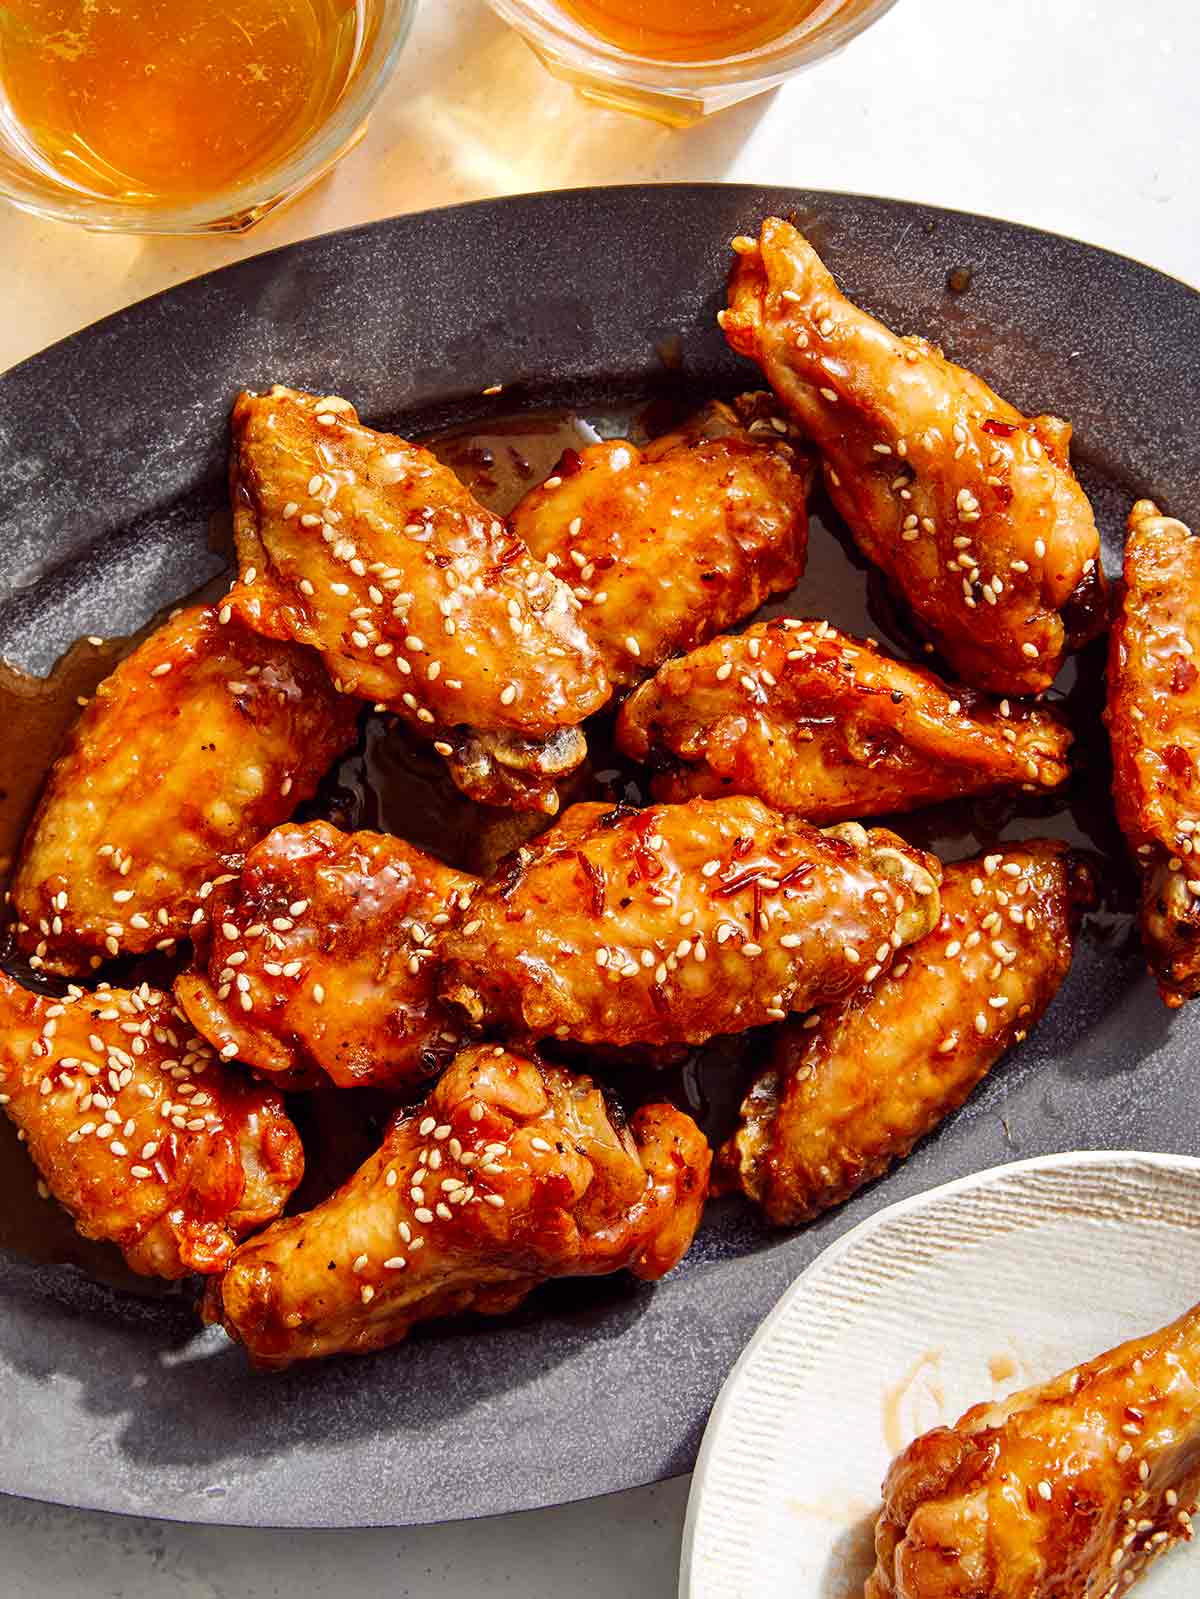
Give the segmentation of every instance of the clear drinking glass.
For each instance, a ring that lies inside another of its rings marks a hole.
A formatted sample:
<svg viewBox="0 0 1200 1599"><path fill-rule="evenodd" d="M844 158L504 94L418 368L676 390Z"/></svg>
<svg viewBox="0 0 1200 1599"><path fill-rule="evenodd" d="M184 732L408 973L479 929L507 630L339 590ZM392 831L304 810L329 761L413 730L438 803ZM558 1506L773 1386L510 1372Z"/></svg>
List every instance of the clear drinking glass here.
<svg viewBox="0 0 1200 1599"><path fill-rule="evenodd" d="M356 0L355 29L341 89L320 120L300 133L294 143L281 145L266 165L222 189L185 200L146 200L90 191L85 183L71 181L45 159L25 134L7 97L0 93L0 194L28 212L102 231L157 234L193 234L243 232L329 171L362 138L369 114L385 86L409 31L418 0Z"/></svg>
<svg viewBox="0 0 1200 1599"><path fill-rule="evenodd" d="M589 31L553 0L487 0L492 9L519 32L552 74L575 86L585 97L606 105L642 114L675 126L686 126L709 114L775 86L789 76L840 49L889 10L896 0L821 0L805 18L779 37L745 52L711 60L669 60L630 53Z"/></svg>

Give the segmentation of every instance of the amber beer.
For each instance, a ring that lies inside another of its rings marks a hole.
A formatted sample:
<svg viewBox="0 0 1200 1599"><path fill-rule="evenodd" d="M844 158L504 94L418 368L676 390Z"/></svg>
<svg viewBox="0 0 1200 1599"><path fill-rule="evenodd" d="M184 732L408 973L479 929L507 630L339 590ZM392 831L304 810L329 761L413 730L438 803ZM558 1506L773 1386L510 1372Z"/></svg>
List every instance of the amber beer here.
<svg viewBox="0 0 1200 1599"><path fill-rule="evenodd" d="M719 60L755 50L780 39L819 10L833 15L841 8L840 0L559 0L563 11L594 35L629 54L664 61L690 62Z"/></svg>
<svg viewBox="0 0 1200 1599"><path fill-rule="evenodd" d="M355 74L362 50L362 0L41 0L6 0L0 11L0 80L10 121L17 123L30 162L87 193L147 205L173 205L226 191L276 164L323 123Z"/></svg>

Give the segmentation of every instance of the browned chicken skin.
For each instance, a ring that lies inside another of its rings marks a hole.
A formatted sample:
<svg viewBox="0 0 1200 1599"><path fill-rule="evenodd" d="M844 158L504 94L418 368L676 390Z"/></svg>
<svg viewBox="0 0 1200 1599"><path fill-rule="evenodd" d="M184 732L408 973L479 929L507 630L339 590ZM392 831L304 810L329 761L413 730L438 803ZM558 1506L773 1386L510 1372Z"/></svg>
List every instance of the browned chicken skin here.
<svg viewBox="0 0 1200 1599"><path fill-rule="evenodd" d="M876 1529L877 1568L866 1585L866 1599L1118 1599L1156 1557L1192 1534L1192 1517L1200 1490L1200 1307L1160 1331L1139 1337L1037 1387L968 1411L953 1428L940 1427L916 1439L894 1462L883 1485L884 1507Z"/></svg>
<svg viewBox="0 0 1200 1599"><path fill-rule="evenodd" d="M600 804L577 805L477 892L467 920L447 930L441 942L443 998L473 1025L506 1028L515 1036L568 1038L579 1043L623 1046L689 1043L785 1018L789 1011L838 1001L890 965L897 949L919 937L937 920L939 864L884 830L869 832L852 824L825 834L786 820L756 800L741 797L622 812Z"/></svg>
<svg viewBox="0 0 1200 1599"><path fill-rule="evenodd" d="M1114 758L1114 798L1119 821L1142 875L1141 933L1146 954L1165 1003L1174 1009L1200 992L1200 864L1195 853L1200 827L1200 544L1183 523L1163 515L1151 501L1139 501L1131 511L1124 561L1124 590L1110 639L1107 720Z"/></svg>
<svg viewBox="0 0 1200 1599"><path fill-rule="evenodd" d="M241 580L230 601L249 624L273 637L292 638L318 649L337 687L394 711L434 744L460 788L486 803L555 812L554 782L579 766L587 751L579 723L606 702L610 688L601 663L579 619L579 603L571 592L429 452L400 438L364 427L347 401L275 387L265 396L242 394L234 406L231 484Z"/></svg>
<svg viewBox="0 0 1200 1599"><path fill-rule="evenodd" d="M830 495L865 555L885 572L956 673L977 687L999 694L1038 693L1052 683L1067 649L1102 625L1103 580L1098 535L1090 506L1069 465L1070 425L1054 417L1026 418L973 373L952 363L923 338L899 338L846 299L810 244L789 223L768 217L758 240L742 239L722 324L731 347L758 362L791 417L821 450Z"/></svg>
<svg viewBox="0 0 1200 1599"><path fill-rule="evenodd" d="M623 687L640 681L673 654L698 643L749 614L771 595L789 590L803 574L807 542L806 486L810 473L791 466L792 447L770 429L766 439L742 430L728 408L719 406L682 433L661 438L644 452L625 440L606 441L566 455L548 480L528 493L513 511L509 524L531 550L570 585L583 605L581 620L600 653L612 684Z"/></svg>
<svg viewBox="0 0 1200 1599"><path fill-rule="evenodd" d="M270 641L207 607L184 610L162 625L106 679L80 716L50 774L23 846L12 888L17 944L36 968L64 975L84 974L112 956L172 948L203 916L203 902L227 855L247 848L313 793L326 767L355 737L357 708L332 690L315 657L294 645Z"/></svg>
<svg viewBox="0 0 1200 1599"><path fill-rule="evenodd" d="M1055 712L991 700L974 690L950 687L928 670L902 663L820 621L777 619L713 641L665 665L624 703L618 722L616 740L627 756L659 768L652 785L655 798L672 802L696 795L753 794L780 810L798 813L813 822L830 822L907 810L957 797L1017 786L1053 788L1066 781L1071 733Z"/></svg>
<svg viewBox="0 0 1200 1599"><path fill-rule="evenodd" d="M201 949L202 968L177 980L176 995L197 1029L223 1054L235 1055L260 1072L292 1076L317 1067L341 1087L412 1082L428 1075L452 1055L459 1037L434 997L434 935L465 909L478 880L447 867L395 837L367 832L344 834L322 820L276 829L249 853L239 875L216 891L211 902L208 934Z"/></svg>
<svg viewBox="0 0 1200 1599"><path fill-rule="evenodd" d="M313 1211L279 1222L237 1252L226 1275L209 1290L205 1312L245 1345L255 1364L274 1367L335 1352L365 1352L399 1341L418 1322L468 1311L496 1314L512 1309L539 1283L552 1277L607 1274L626 1267L645 1280L661 1277L684 1256L698 1224L707 1187L711 1152L692 1119L668 1105L645 1106L625 1127L590 1080L488 1044L461 1053L423 1103L396 1116L381 1147L340 1190Z"/></svg>
<svg viewBox="0 0 1200 1599"><path fill-rule="evenodd" d="M954 1110L1011 1046L1023 1039L1044 1013L1070 968L1074 914L1088 888L1061 843L1032 841L945 868L938 926L884 973L841 1005L780 1029L771 1062L742 1105L740 1126L720 1155L725 1187L740 1187L776 1225L796 1225L845 1200L859 1188L879 1176Z"/></svg>
<svg viewBox="0 0 1200 1599"><path fill-rule="evenodd" d="M64 1000L31 994L0 971L0 1103L18 1129L51 1193L70 1212L83 1236L115 1243L134 1272L170 1278L222 1269L239 1237L279 1215L303 1172L303 1148L277 1094L220 1062L167 996L145 985L130 991L102 987L90 995L74 987Z"/></svg>

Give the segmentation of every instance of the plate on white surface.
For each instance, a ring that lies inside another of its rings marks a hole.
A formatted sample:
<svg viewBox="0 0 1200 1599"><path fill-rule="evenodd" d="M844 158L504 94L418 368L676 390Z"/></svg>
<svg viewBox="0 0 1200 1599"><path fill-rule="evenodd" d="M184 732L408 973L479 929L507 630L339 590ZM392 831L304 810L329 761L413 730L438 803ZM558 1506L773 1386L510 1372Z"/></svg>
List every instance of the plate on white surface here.
<svg viewBox="0 0 1200 1599"><path fill-rule="evenodd" d="M1200 1159L1133 1152L1093 1152L1056 1155L994 1168L906 1200L867 1220L823 1253L795 1282L752 1339L719 1395L697 1463L684 1538L680 1596L684 1599L858 1599L873 1564L872 1536L881 1480L891 1460L913 1438L938 1424L952 1424L971 1405L1025 1388L1179 1316L1200 1293ZM1164 1558L1136 1588L1147 1599L1193 1599L1200 1586L1200 1553L1184 1549Z"/></svg>

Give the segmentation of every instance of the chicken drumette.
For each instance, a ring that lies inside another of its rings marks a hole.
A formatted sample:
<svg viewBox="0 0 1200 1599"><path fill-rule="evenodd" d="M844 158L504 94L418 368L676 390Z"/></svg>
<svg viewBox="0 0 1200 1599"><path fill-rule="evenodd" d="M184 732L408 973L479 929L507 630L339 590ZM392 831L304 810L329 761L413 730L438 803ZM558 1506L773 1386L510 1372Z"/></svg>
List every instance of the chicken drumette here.
<svg viewBox="0 0 1200 1599"><path fill-rule="evenodd" d="M696 795L749 794L814 822L829 822L911 809L930 803L1008 787L1054 788L1066 780L1071 732L1054 712L989 699L974 690L952 688L926 669L906 665L820 621L774 620L714 641L664 666L626 701L617 724L617 742L629 756L654 766L653 795L667 801Z"/></svg>
<svg viewBox="0 0 1200 1599"><path fill-rule="evenodd" d="M277 1223L238 1251L224 1277L209 1290L205 1314L245 1345L256 1365L276 1367L323 1354L370 1351L401 1340L416 1323L469 1310L496 1315L514 1308L538 1283L553 1277L607 1274L624 1268L649 1281L665 1275L686 1253L699 1221L707 1186L711 1152L692 1119L665 1103L641 1108L626 1126L590 1080L489 1044L463 1051L422 1104L397 1114L379 1151L318 1208Z"/></svg>
<svg viewBox="0 0 1200 1599"><path fill-rule="evenodd" d="M0 1102L19 1131L51 1193L70 1212L81 1235L117 1244L134 1272L170 1278L222 1269L238 1238L278 1216L303 1173L303 1154L299 1138L276 1093L221 1062L165 995L145 985L131 991L102 987L90 994L73 987L65 999L34 995L0 972Z"/></svg>
<svg viewBox="0 0 1200 1599"><path fill-rule="evenodd" d="M408 721L446 759L455 782L477 800L553 813L558 804L553 784L581 764L587 745L578 724L605 703L610 689L602 664L579 619L579 600L427 450L361 425L353 408L340 398L318 398L276 385L267 395L241 394L234 408L231 486L241 580L229 603L259 631L315 646L339 690L376 702Z"/></svg>
<svg viewBox="0 0 1200 1599"><path fill-rule="evenodd" d="M877 1566L865 1589L868 1599L1118 1599L1156 1557L1192 1534L1192 1518L1200 1491L1200 1312L1199 1306L1159 1332L1136 1338L1042 1385L968 1411L953 1428L940 1427L916 1439L894 1462L883 1485L884 1506L876 1528Z"/></svg>
<svg viewBox="0 0 1200 1599"><path fill-rule="evenodd" d="M755 610L769 595L788 591L803 574L807 542L806 488L810 470L794 468L792 447L768 426L766 438L744 431L729 408L716 405L679 433L658 439L643 452L625 440L604 441L581 451L568 450L547 482L529 492L512 512L511 527L540 559L571 584L582 605L581 620L598 649L612 684L624 687L640 681L674 653L692 647Z"/></svg>
<svg viewBox="0 0 1200 1599"><path fill-rule="evenodd" d="M875 981L844 1003L780 1030L771 1062L742 1105L740 1127L721 1152L722 1185L741 1188L776 1225L796 1225L847 1199L856 1189L879 1176L962 1103L990 1068L1038 1022L1066 976L1071 961L1073 925L1091 886L1060 843L1035 841L944 868L939 925Z"/></svg>
<svg viewBox="0 0 1200 1599"><path fill-rule="evenodd" d="M78 975L117 955L169 949L203 918L203 903L228 854L247 848L310 796L331 760L355 738L357 707L334 692L314 655L294 645L267 640L212 607L184 610L162 625L105 680L80 716L51 772L23 846L12 888L16 943L35 967L63 975Z"/></svg>
<svg viewBox="0 0 1200 1599"><path fill-rule="evenodd" d="M693 1043L786 1017L789 1012L838 1001L891 965L896 950L922 936L937 920L940 864L890 833L847 824L824 834L785 819L755 799L738 797L632 811L591 804L573 806L549 832L520 851L475 895L468 919L447 930L441 941L441 995L470 1025L506 1027L514 1036L567 1038L580 1043L620 1046Z"/></svg>
<svg viewBox="0 0 1200 1599"><path fill-rule="evenodd" d="M428 1075L453 1054L458 1036L433 995L434 935L464 911L478 880L447 867L395 837L367 832L346 835L322 820L277 828L249 853L238 876L214 892L198 969L177 979L176 995L197 1029L222 1053L234 1054L260 1072L290 1076L320 1068L342 1087L412 1081Z"/></svg>
<svg viewBox="0 0 1200 1599"><path fill-rule="evenodd" d="M1200 543L1180 521L1164 516L1152 502L1140 500L1131 513L1124 560L1124 591L1110 640L1107 721L1113 750L1115 803L1120 824L1142 874L1141 931L1146 954L1166 1005L1177 1007L1200 991L1200 860L1194 852L1200 840Z"/></svg>
<svg viewBox="0 0 1200 1599"><path fill-rule="evenodd" d="M973 373L946 360L937 348L915 336L902 340L846 299L810 244L789 223L768 217L757 241L743 237L722 323L731 347L757 361L789 413L822 452L829 493L865 555L889 576L923 629L963 680L998 694L1037 693L1050 686L1066 652L1103 624L1103 587L1099 541L1092 510L1069 465L1070 425L1049 415L1028 419Z"/></svg>

